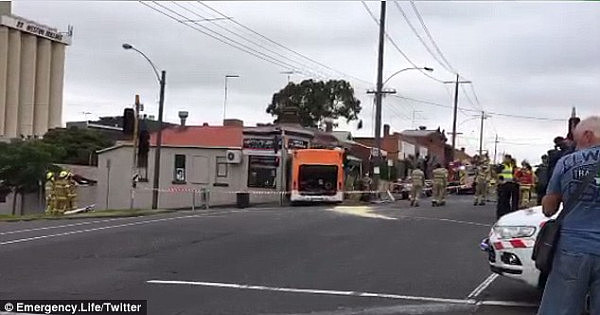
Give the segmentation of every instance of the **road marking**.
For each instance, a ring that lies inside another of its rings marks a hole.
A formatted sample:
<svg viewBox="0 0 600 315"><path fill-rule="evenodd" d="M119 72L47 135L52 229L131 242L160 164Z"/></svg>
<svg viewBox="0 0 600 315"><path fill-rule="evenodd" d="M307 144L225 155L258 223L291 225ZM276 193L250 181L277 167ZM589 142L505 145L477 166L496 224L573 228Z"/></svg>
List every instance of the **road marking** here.
<svg viewBox="0 0 600 315"><path fill-rule="evenodd" d="M483 291L489 287L493 281L497 279L499 275L495 273L494 273L489 276L478 286L467 296L467 299L473 299L480 295Z"/></svg>
<svg viewBox="0 0 600 315"><path fill-rule="evenodd" d="M455 223L471 225L486 227L490 227L493 225L489 224L485 224L476 222L468 221L457 220L442 218L429 217L413 216L408 216L402 215L404 216L398 216L398 218L409 218L425 220L439 221Z"/></svg>
<svg viewBox="0 0 600 315"><path fill-rule="evenodd" d="M481 301L477 302L477 305L492 306L498 306L517 307L536 307L536 309L539 305L535 303L520 302L510 301L495 301L492 300L488 301Z"/></svg>
<svg viewBox="0 0 600 315"><path fill-rule="evenodd" d="M329 290L315 289L309 289L282 287L276 287L257 285L252 285L228 283L211 282L191 281L154 280L150 280L146 282L150 284L181 285L211 287L236 289L268 291L311 294L345 296L382 298L387 299L407 300L459 304L468 304L475 305L477 301L469 299L456 299L429 297L392 294L366 292L352 291Z"/></svg>
<svg viewBox="0 0 600 315"><path fill-rule="evenodd" d="M68 227L79 226L100 223L109 222L131 218L136 218L134 217L121 217L119 218L115 218L103 220L99 220L82 222L77 223L60 225L43 227L38 228L34 228L19 230L14 231L0 232L0 235L7 235L21 233L36 231L47 230Z"/></svg>
<svg viewBox="0 0 600 315"><path fill-rule="evenodd" d="M160 222L181 219L196 217L202 217L197 215L187 215L189 216L184 216L165 218L150 220L139 221L128 223L116 225L94 228L67 232L54 234L44 235L32 237L0 242L0 246L12 244L33 241L43 239L70 235L83 233L103 230L124 227Z"/></svg>
<svg viewBox="0 0 600 315"><path fill-rule="evenodd" d="M374 218L388 220L399 220L396 218L387 216L375 213L374 213L372 208L368 206L338 206L326 210L339 213L357 216L369 218Z"/></svg>

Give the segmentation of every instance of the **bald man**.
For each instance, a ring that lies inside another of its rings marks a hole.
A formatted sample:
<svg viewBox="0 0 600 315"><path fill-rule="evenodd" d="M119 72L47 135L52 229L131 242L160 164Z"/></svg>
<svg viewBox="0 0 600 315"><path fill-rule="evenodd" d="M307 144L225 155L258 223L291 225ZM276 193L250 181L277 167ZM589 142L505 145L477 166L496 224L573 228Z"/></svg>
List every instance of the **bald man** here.
<svg viewBox="0 0 600 315"><path fill-rule="evenodd" d="M566 201L577 196L572 196L590 171L596 172L600 163L600 116L592 116L581 121L573 132L573 137L576 144L576 151L561 158L557 163L548 185L546 196L542 200L543 213L549 217L555 214L558 210L561 202L567 203L575 202L566 215L560 227L560 235L555 254L553 266L548 279L538 314L548 315L557 314L581 314L584 308L585 298L589 291L591 299L591 314L600 314L600 173L594 173L595 177L576 200Z"/></svg>

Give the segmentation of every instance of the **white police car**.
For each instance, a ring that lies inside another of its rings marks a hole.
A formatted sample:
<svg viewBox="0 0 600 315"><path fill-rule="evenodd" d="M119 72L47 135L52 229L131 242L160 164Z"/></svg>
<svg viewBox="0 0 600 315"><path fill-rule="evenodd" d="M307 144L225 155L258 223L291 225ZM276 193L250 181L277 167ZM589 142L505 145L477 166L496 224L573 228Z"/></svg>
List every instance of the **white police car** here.
<svg viewBox="0 0 600 315"><path fill-rule="evenodd" d="M543 214L541 206L530 208L513 212L502 216L494 225L491 230L488 238L484 239L480 245L481 249L488 253L488 260L491 271L506 277L518 280L535 287L541 288L545 285L546 275L541 275L539 270L535 267L535 263L532 259L533 247L541 226L549 219Z"/></svg>

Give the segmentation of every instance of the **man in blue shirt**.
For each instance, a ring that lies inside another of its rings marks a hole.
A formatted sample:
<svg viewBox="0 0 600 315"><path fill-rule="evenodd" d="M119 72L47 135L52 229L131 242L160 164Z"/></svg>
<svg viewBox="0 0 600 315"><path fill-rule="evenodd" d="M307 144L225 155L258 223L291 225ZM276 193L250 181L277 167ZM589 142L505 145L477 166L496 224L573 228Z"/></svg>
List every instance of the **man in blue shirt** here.
<svg viewBox="0 0 600 315"><path fill-rule="evenodd" d="M591 314L600 314L600 174L597 174L592 182L583 192L577 202L564 219L561 228L559 241L555 255L552 269L547 282L538 314L544 315L563 314L571 314L578 315L582 313L587 293L591 295ZM566 204L575 192L590 170L595 168L600 161L600 116L592 116L580 122L572 134L578 148L575 152L564 156L558 161L548 185L546 196L542 200L543 211L546 216L552 216L558 211L560 203Z"/></svg>

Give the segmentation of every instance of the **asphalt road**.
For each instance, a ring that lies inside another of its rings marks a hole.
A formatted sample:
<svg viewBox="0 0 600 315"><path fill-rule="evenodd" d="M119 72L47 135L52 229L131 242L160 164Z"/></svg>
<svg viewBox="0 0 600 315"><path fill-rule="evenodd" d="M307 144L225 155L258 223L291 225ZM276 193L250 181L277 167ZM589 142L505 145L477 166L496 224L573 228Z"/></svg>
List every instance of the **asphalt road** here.
<svg viewBox="0 0 600 315"><path fill-rule="evenodd" d="M208 212L182 212L134 218L69 220L0 223L0 298L5 299L148 299L149 314L502 314L535 314L539 296L535 289L502 277L491 277L484 255L478 248L479 241L486 236L494 219L494 206L472 207L470 197L451 196L447 207L431 208L423 202L420 208L409 208L406 200L390 204L340 207L328 206L282 208L219 209Z"/></svg>

